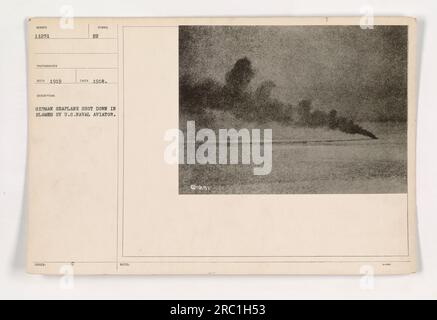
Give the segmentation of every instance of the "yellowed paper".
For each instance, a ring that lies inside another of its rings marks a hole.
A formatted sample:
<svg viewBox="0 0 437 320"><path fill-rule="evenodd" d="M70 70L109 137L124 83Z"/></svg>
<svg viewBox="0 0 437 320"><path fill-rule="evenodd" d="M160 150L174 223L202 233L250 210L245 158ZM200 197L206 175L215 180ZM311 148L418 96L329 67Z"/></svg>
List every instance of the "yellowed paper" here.
<svg viewBox="0 0 437 320"><path fill-rule="evenodd" d="M29 206L28 272L38 274L58 274L70 270L76 274L365 274L406 274L416 271L415 144L416 118L415 63L415 20L411 18L374 18L373 25L363 25L362 18L276 18L31 18L28 22L29 136L28 184ZM220 139L220 130L247 129L249 143ZM173 132L181 132L175 153L171 153ZM232 151L239 150L235 163L231 163ZM208 141L195 135L201 128ZM194 136L189 130L195 124Z"/></svg>

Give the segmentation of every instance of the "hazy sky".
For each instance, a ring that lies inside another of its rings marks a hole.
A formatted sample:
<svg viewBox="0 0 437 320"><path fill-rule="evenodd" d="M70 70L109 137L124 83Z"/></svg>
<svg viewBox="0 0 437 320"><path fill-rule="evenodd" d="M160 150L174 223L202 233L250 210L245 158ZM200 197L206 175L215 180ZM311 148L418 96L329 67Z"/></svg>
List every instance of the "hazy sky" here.
<svg viewBox="0 0 437 320"><path fill-rule="evenodd" d="M211 78L224 84L225 75L239 58L248 57L257 73L251 84L255 88L261 81L272 80L276 85L273 95L281 101L295 105L302 99L311 99L315 108L323 110L336 109L355 120L405 120L407 111L407 26L377 26L373 29L362 30L359 26L221 26L212 27L196 26L180 28L180 75L189 74L198 79Z"/></svg>

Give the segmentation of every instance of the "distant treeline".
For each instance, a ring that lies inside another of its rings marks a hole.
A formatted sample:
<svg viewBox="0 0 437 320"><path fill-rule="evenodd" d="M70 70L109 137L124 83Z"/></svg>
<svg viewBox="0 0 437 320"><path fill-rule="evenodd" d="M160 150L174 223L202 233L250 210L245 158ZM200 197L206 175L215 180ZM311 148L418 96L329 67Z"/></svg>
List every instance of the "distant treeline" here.
<svg viewBox="0 0 437 320"><path fill-rule="evenodd" d="M207 108L229 112L238 119L249 122L264 123L274 121L284 125L295 125L309 127L326 127L330 129L337 130L350 134L358 134L377 139L374 134L356 124L352 120L338 115L337 110L332 110L328 113L320 110L313 110L311 100L301 100L295 108L292 104L287 104L272 97L272 91L276 86L273 81L264 81L253 91L249 90L249 85L255 74L251 61L246 57L238 60L226 75L224 85L210 79L199 81L194 81L186 76L181 77L180 84L180 107L182 113L197 120L204 127L211 127L215 119L211 114L206 112Z"/></svg>

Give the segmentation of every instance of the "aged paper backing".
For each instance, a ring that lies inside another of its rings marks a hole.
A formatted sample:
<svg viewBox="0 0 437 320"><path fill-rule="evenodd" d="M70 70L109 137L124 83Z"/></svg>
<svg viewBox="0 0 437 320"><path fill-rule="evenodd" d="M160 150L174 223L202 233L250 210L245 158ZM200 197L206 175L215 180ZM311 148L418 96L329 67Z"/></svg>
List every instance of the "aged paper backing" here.
<svg viewBox="0 0 437 320"><path fill-rule="evenodd" d="M162 157L167 143L163 138L166 130L179 127L178 29L179 25L280 25L321 26L360 25L360 17L336 18L314 18L74 18L74 29L63 28L58 18L30 18L28 23L29 131L28 190L29 197L28 272L40 274L59 274L64 265L72 266L75 274L358 274L372 270L377 274L400 274L416 272L416 217L415 154L416 116L415 66L415 20L411 18L375 18L375 25L408 25L408 193L354 194L179 194L178 166L165 163ZM70 106L107 106L109 114L93 117L37 117L41 106L65 107Z"/></svg>

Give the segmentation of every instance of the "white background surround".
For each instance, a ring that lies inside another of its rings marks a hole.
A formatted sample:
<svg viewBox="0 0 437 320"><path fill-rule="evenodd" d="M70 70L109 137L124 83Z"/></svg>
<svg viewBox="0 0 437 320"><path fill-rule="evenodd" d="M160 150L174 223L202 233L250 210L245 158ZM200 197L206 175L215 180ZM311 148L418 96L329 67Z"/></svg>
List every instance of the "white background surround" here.
<svg viewBox="0 0 437 320"><path fill-rule="evenodd" d="M173 299L328 299L437 298L437 200L437 150L435 142L437 110L434 106L436 99L435 80L437 45L434 40L437 29L437 2L430 0L409 1L405 0L331 0L274 0L270 1L250 0L233 1L169 0L154 1L134 0L127 1L115 0L97 1L17 0L3 3L0 11L2 38L0 57L0 298L34 298L39 299L50 298ZM59 16L65 13L66 8L72 8L74 15L88 17L113 16L127 17L190 16L360 16L372 9L376 16L413 16L417 18L417 93L418 97L417 164L417 189L419 264L417 274L402 276L381 276L371 280L372 285L360 276L134 276L88 276L74 277L74 287L65 286L65 278L29 275L25 273L26 229L25 179L27 132L26 63L26 18L34 16Z"/></svg>

